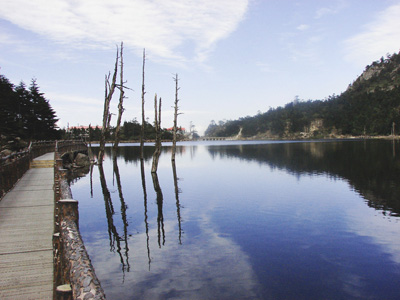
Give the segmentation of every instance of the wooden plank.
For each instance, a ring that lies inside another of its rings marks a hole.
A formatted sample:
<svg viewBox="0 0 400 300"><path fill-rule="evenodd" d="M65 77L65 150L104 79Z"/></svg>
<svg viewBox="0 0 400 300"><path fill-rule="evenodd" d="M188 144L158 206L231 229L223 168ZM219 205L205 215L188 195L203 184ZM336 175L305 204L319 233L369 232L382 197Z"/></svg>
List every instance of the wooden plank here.
<svg viewBox="0 0 400 300"><path fill-rule="evenodd" d="M0 299L53 299L53 259L52 240L54 221L54 194L53 190L54 178L54 171L52 167L48 168L29 169L15 186L0 202ZM41 160L54 157L54 153L41 156Z"/></svg>

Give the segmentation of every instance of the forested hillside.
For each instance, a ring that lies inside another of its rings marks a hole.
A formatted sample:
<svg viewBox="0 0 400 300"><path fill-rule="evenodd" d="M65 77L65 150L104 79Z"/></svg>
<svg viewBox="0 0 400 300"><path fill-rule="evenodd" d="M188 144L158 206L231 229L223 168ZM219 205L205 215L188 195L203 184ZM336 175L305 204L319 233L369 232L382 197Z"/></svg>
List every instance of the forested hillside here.
<svg viewBox="0 0 400 300"><path fill-rule="evenodd" d="M323 100L295 101L287 104L283 107L271 108L266 112L250 117L216 123L212 121L205 132L205 136L219 136L243 138L249 137L258 138L309 138L336 137L346 135L390 135L395 127L395 133L399 135L400 123L400 53L391 55L374 62L366 67L362 75L357 78L342 94L337 96L333 95Z"/></svg>

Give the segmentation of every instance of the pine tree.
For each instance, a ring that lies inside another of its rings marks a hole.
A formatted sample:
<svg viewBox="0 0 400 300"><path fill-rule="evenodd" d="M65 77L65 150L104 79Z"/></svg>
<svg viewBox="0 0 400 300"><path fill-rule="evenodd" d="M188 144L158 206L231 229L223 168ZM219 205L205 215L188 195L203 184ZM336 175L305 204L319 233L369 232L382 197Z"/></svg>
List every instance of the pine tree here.
<svg viewBox="0 0 400 300"><path fill-rule="evenodd" d="M44 139L48 140L58 138L59 134L56 124L57 120L55 112L50 105L48 101L39 90L40 89L33 78L31 85L28 90L22 81L16 88L5 76L0 75L0 134L8 139L18 137L25 139L37 140Z"/></svg>
<svg viewBox="0 0 400 300"><path fill-rule="evenodd" d="M29 87L30 97L31 109L28 115L29 122L32 127L31 136L32 139L41 140L54 139L57 135L57 127L56 123L58 120L56 117L55 111L52 109L48 101L39 90L38 86L35 79L33 79L30 88Z"/></svg>
<svg viewBox="0 0 400 300"><path fill-rule="evenodd" d="M0 135L7 136L12 135L15 131L17 127L16 122L16 118L17 118L15 109L16 97L13 84L5 77L2 75L0 75L0 121L1 119L0 126Z"/></svg>

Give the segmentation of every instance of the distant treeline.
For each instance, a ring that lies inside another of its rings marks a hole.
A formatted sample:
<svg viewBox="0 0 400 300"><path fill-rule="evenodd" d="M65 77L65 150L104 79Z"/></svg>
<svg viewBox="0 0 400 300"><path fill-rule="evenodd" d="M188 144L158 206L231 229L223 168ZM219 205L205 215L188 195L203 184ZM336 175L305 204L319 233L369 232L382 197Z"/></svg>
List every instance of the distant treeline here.
<svg viewBox="0 0 400 300"><path fill-rule="evenodd" d="M55 112L50 105L49 102L40 91L35 79L32 79L31 84L28 89L22 81L18 86L14 86L4 75L0 75L0 133L1 141L18 137L25 140L46 140L59 138L60 133L57 129L56 123L58 120Z"/></svg>
<svg viewBox="0 0 400 300"><path fill-rule="evenodd" d="M216 123L212 121L205 132L205 136L234 136L240 133L242 137L252 137L256 136L265 137L306 137L313 138L343 135L389 135L397 125L400 130L400 54L393 54L374 62L365 68L363 73L345 92L338 96L333 95L324 100L306 101L300 101L296 99L283 107L273 108L264 113L260 113L254 116L249 116L236 120ZM399 130L395 129L395 133L400 134Z"/></svg>
<svg viewBox="0 0 400 300"><path fill-rule="evenodd" d="M136 141L140 140L141 124L135 119L129 121L125 121L121 127L120 132L120 137L122 141L130 141L134 140ZM62 129L61 131L63 138L77 138L84 137L89 138L89 129L85 127L86 128L77 128L73 127L69 129ZM153 125L148 122L145 122L144 140L155 140L155 129ZM97 126L91 128L90 133L90 139L93 141L99 141L101 133L101 128ZM161 136L162 140L172 140L172 131L165 128L161 130ZM110 131L106 137L107 140L114 140L115 127L111 127ZM184 132L178 127L178 138L184 137Z"/></svg>
<svg viewBox="0 0 400 300"><path fill-rule="evenodd" d="M50 140L64 138L89 138L89 128L69 128L59 129L56 124L58 120L55 112L46 98L39 88L35 79L32 79L30 87L28 87L22 82L16 86L9 81L4 75L0 75L0 133L2 145L18 137L23 140ZM141 124L135 119L123 123L120 134L121 140L139 140L140 136ZM145 131L144 140L155 140L155 129L153 125L145 121ZM99 141L101 132L101 127L93 126L91 132L91 140L95 141ZM165 128L161 130L161 136L163 140L172 140L172 131ZM111 126L107 138L114 141L114 134L115 128ZM184 132L178 128L178 138L183 138Z"/></svg>

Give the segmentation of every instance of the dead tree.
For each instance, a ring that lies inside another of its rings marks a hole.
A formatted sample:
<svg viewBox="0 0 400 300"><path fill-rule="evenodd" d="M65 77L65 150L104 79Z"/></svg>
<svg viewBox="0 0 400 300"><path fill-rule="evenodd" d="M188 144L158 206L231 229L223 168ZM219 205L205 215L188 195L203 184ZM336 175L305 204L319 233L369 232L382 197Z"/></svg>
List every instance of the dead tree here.
<svg viewBox="0 0 400 300"><path fill-rule="evenodd" d="M91 162L93 162L93 156L91 144L92 130L91 124L89 124L88 131L89 129L88 144L88 155Z"/></svg>
<svg viewBox="0 0 400 300"><path fill-rule="evenodd" d="M109 127L111 116L109 112L109 108L110 104L116 85L116 79L118 67L119 55L118 46L117 51L114 72L111 83L110 82L110 73L105 76L105 96L103 116L103 120L101 133L100 140L100 147L98 157L98 163L102 166L104 156L106 135L109 129Z"/></svg>
<svg viewBox="0 0 400 300"><path fill-rule="evenodd" d="M145 76L145 48L143 51L143 58L142 77L142 96L141 94L142 102L142 122L140 138L140 159L144 160L144 140L145 122L145 111L144 107L145 101L144 97L145 93L145 86L144 82Z"/></svg>
<svg viewBox="0 0 400 300"><path fill-rule="evenodd" d="M159 100L158 109L157 106L157 94L155 94L154 104L155 112L155 119L154 123L155 129L155 150L153 155L153 159L151 172L154 173L158 172L157 171L159 158L160 157L162 144L161 143L161 107L162 101L160 96Z"/></svg>
<svg viewBox="0 0 400 300"><path fill-rule="evenodd" d="M175 77L173 77L173 78L175 82L175 96L174 115L173 135L173 141L172 152L171 161L175 161L176 146L177 136L177 118L180 113L178 113L179 109L178 104L179 101L178 96L178 90L180 89L178 86L178 75L177 73Z"/></svg>
<svg viewBox="0 0 400 300"><path fill-rule="evenodd" d="M118 87L120 91L120 94L118 108L118 114L117 123L115 131L115 138L114 142L113 149L114 156L116 156L120 138L120 128L122 115L124 111L123 104L123 99L125 98L124 93L123 69L123 42L121 42L120 57L120 84Z"/></svg>

